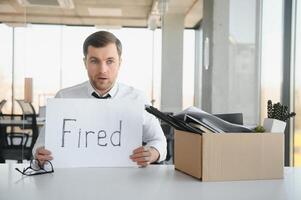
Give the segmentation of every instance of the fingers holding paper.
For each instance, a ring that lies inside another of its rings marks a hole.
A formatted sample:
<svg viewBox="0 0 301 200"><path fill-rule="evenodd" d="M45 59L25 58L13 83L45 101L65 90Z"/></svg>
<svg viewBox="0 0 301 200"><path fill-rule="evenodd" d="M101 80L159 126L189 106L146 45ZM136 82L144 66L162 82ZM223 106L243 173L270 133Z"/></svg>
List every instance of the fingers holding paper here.
<svg viewBox="0 0 301 200"><path fill-rule="evenodd" d="M44 164L45 161L49 161L53 159L52 155L51 157L51 152L43 147L39 147L39 149L38 147L36 151L35 158L42 164Z"/></svg>
<svg viewBox="0 0 301 200"><path fill-rule="evenodd" d="M134 150L133 153L130 157L133 160L131 161L138 163L136 164L142 167L145 167L151 163L152 163L158 160L159 156L159 152L154 148L153 147L149 147L141 146Z"/></svg>

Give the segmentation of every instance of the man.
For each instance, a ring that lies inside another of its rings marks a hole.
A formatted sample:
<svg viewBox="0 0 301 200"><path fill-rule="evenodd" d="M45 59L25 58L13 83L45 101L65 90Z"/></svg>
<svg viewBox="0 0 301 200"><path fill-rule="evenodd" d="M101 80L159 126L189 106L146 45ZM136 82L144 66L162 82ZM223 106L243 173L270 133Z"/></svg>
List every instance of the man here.
<svg viewBox="0 0 301 200"><path fill-rule="evenodd" d="M112 33L104 31L100 31L94 33L87 37L83 45L84 63L88 74L89 80L81 84L68 88L60 90L56 95L56 98L101 98L124 99L134 99L141 98L145 99L145 104L149 104L146 99L145 95L141 92L131 87L116 82L121 62L122 46L120 41ZM155 117L144 111L143 116L143 140L146 144L135 149L130 157L130 158L140 166L146 166L154 162L164 161L166 154L166 140L158 121ZM42 163L46 160L52 160L51 152L43 147L44 141L44 131L42 131L36 143L32 154Z"/></svg>

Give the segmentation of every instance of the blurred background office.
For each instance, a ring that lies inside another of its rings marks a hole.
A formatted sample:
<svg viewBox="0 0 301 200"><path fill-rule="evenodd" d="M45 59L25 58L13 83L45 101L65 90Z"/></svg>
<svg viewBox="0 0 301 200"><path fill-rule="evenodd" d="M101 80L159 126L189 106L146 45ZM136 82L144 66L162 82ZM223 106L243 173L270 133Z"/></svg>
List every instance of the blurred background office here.
<svg viewBox="0 0 301 200"><path fill-rule="evenodd" d="M197 106L210 113L229 113L242 112L245 124L253 125L260 124L266 116L266 104L268 99L288 105L291 111L295 111L298 115L288 123L285 134L285 165L301 166L301 17L301 1L295 0L138 0L0 0L0 100L6 100L0 112L8 114L21 114L23 111L16 100L24 99L28 79L32 94L31 103L38 114L40 107L46 105L47 98L53 97L58 90L85 81L87 77L83 62L82 43L89 34L98 30L107 30L113 32L123 43L123 60L119 77L119 81L133 86L144 91L153 105L165 112L177 112L191 106Z"/></svg>

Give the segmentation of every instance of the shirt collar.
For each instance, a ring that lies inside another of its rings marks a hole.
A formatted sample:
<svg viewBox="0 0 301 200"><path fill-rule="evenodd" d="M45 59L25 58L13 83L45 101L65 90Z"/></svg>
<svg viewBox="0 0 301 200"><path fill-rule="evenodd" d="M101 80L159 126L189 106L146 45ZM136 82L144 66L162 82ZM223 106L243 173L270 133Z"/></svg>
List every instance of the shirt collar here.
<svg viewBox="0 0 301 200"><path fill-rule="evenodd" d="M102 96L102 97L107 95L108 93L111 97L109 98L114 98L116 96L118 89L118 84L116 81L113 86L108 92L103 95L100 95L94 88L90 82L91 81L87 81L87 87L89 95L90 96L92 97L92 93L95 92L100 96Z"/></svg>

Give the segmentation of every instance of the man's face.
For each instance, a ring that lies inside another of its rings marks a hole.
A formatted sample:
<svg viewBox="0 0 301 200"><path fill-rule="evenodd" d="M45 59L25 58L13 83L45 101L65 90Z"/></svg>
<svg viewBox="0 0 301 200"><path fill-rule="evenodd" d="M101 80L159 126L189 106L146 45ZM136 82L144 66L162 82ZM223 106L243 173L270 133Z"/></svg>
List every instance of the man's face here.
<svg viewBox="0 0 301 200"><path fill-rule="evenodd" d="M91 83L98 92L102 95L108 92L112 88L115 81L117 77L120 65L120 59L118 54L116 45L113 43L106 45L108 46L97 48L92 46L88 46L87 56L84 59L85 64L88 74Z"/></svg>

